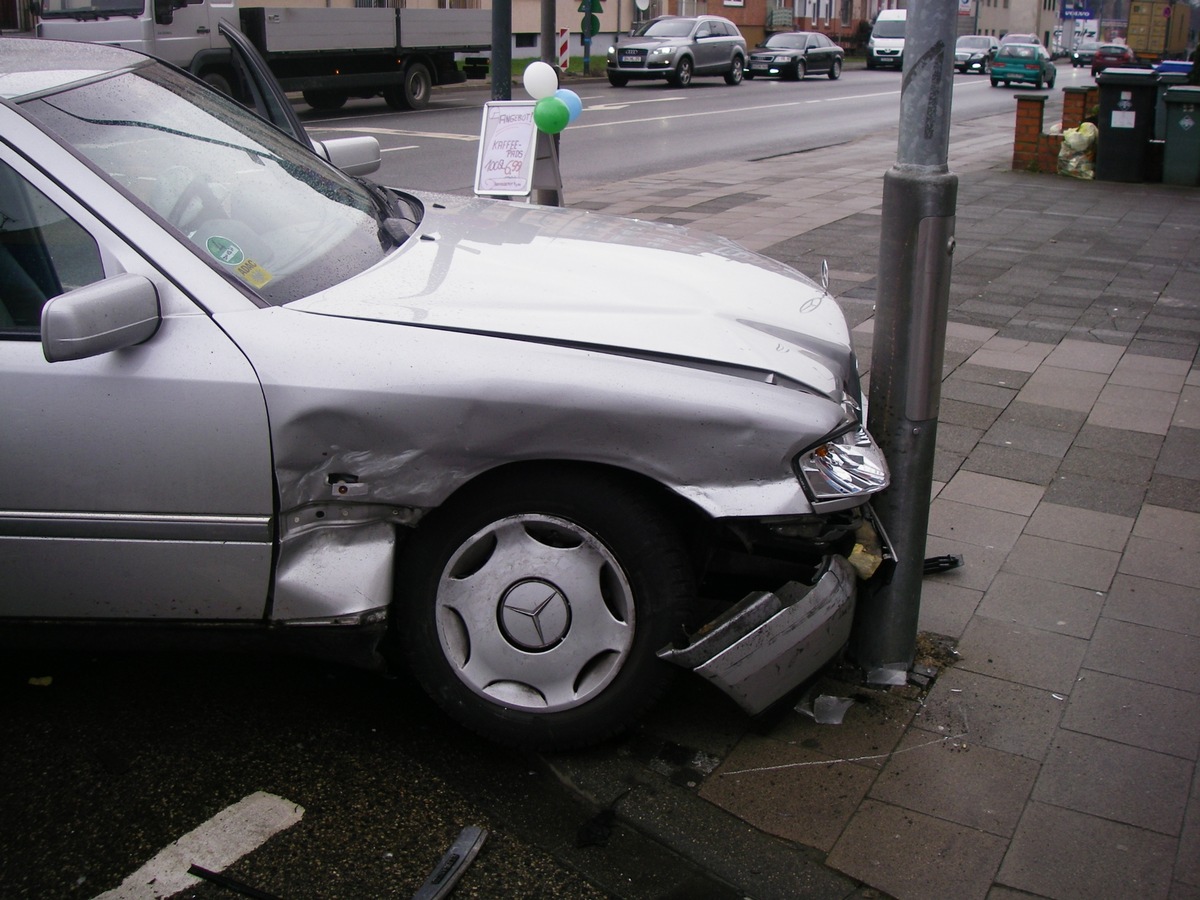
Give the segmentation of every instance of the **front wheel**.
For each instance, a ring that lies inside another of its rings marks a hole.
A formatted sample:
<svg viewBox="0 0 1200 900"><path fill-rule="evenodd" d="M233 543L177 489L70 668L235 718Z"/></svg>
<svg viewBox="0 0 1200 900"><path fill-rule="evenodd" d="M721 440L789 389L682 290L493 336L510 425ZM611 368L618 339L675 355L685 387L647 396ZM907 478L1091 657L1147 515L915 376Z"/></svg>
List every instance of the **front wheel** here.
<svg viewBox="0 0 1200 900"><path fill-rule="evenodd" d="M406 548L397 571L397 634L413 672L428 692L454 719L491 739L526 748L563 749L601 741L619 732L662 695L674 671L655 654L682 631L685 607L694 590L688 558L673 525L647 495L622 478L601 473L555 470L496 480L428 515Z"/></svg>
<svg viewBox="0 0 1200 900"><path fill-rule="evenodd" d="M829 80L838 80L841 74L843 65L841 59L835 59L829 71L828 76Z"/></svg>
<svg viewBox="0 0 1200 900"><path fill-rule="evenodd" d="M678 63L676 68L672 74L668 76L668 80L673 86L680 87L686 87L690 85L693 73L693 64L690 58L684 57Z"/></svg>
<svg viewBox="0 0 1200 900"><path fill-rule="evenodd" d="M612 87L623 87L627 85L629 80L627 76L611 72L608 72L607 77L609 82Z"/></svg>
<svg viewBox="0 0 1200 900"><path fill-rule="evenodd" d="M731 65L730 71L725 74L724 79L727 84L733 86L741 83L744 76L744 60L740 57L735 57Z"/></svg>

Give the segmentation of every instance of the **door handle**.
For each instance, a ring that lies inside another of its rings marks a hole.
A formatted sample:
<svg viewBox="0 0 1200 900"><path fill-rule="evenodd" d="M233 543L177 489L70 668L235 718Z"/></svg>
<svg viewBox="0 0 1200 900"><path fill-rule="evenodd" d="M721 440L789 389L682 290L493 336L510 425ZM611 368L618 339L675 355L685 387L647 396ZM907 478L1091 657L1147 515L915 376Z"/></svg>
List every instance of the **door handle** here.
<svg viewBox="0 0 1200 900"><path fill-rule="evenodd" d="M207 26L201 26L197 27L197 34L206 34L210 33L211 29Z"/></svg>

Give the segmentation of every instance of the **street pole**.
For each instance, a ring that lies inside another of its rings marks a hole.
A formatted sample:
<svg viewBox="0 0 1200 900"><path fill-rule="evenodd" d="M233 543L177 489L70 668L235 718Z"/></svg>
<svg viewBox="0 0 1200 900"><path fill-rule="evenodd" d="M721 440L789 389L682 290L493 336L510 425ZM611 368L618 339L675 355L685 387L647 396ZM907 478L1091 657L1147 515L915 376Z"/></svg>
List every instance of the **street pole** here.
<svg viewBox="0 0 1200 900"><path fill-rule="evenodd" d="M512 0L494 0L492 7L491 32L492 53L491 58L492 100L507 101L512 99L512 53L511 44Z"/></svg>
<svg viewBox="0 0 1200 900"><path fill-rule="evenodd" d="M873 505L897 555L891 579L877 587L868 582L860 597L849 651L870 684L903 684L914 659L924 562L949 296L951 254L953 250L957 179L947 167L958 0L914 0L908 6L897 162L884 176L880 256L869 396L869 428L888 458L892 484Z"/></svg>

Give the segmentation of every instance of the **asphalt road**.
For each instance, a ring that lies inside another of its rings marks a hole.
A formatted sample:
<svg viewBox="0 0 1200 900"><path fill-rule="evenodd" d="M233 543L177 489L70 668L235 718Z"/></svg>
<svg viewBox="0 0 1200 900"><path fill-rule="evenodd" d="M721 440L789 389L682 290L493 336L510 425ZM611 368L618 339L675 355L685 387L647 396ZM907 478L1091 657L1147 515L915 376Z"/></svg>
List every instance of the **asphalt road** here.
<svg viewBox="0 0 1200 900"><path fill-rule="evenodd" d="M583 100L583 112L560 136L561 168L568 204L572 187L592 186L723 160L752 160L843 144L872 132L897 127L900 105L901 75L894 71L851 68L837 82L818 76L795 82L759 78L731 87L718 78L698 79L684 90L656 82L633 83L623 88L611 88L603 78L566 82ZM482 105L491 99L487 87L440 89L428 109L416 112L392 112L380 101L352 101L334 115L301 109L304 124L316 138L365 133L378 137L384 161L374 179L385 184L421 190L468 194L473 191ZM955 74L951 116L956 124L1013 110L1015 96L1034 87L993 88L984 76ZM1056 88L1093 82L1087 70L1059 64ZM513 99L528 99L518 84L513 87Z"/></svg>
<svg viewBox="0 0 1200 900"><path fill-rule="evenodd" d="M260 791L280 801L296 818L256 848L250 838L207 831L184 842L187 858L271 896L293 898L413 897L464 828L475 825L489 831L482 849L456 885L454 897L685 898L731 899L739 896L657 845L608 820L604 812L567 794L543 759L485 743L448 722L405 677L392 680L306 661L249 659L225 655L29 654L0 662L0 708L4 716L0 746L0 898L94 898L111 891L176 841ZM217 899L238 895L218 885L200 882L174 896ZM228 853L229 868L210 862L223 841L243 842ZM159 893L127 886L119 897L159 897Z"/></svg>

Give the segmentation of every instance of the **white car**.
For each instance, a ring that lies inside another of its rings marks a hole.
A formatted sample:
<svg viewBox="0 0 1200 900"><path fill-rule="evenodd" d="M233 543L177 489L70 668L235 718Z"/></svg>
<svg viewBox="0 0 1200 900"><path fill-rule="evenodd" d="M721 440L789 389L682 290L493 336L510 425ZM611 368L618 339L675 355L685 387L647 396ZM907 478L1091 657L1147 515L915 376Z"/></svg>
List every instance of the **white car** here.
<svg viewBox="0 0 1200 900"><path fill-rule="evenodd" d="M154 59L109 46L0 38L0 452L10 470L0 489L0 638L21 641L83 635L97 643L278 646L381 669L406 665L453 717L500 742L540 747L576 746L612 735L650 707L679 666L698 671L755 713L812 675L843 646L854 609L856 577L844 558L869 520L868 500L889 483L886 466L863 424L858 374L843 314L824 289L792 270L713 236L579 211L383 188L334 168L321 155L371 170L373 139L312 146L294 120L274 125L195 79ZM288 107L249 53L238 89L262 111Z"/></svg>

